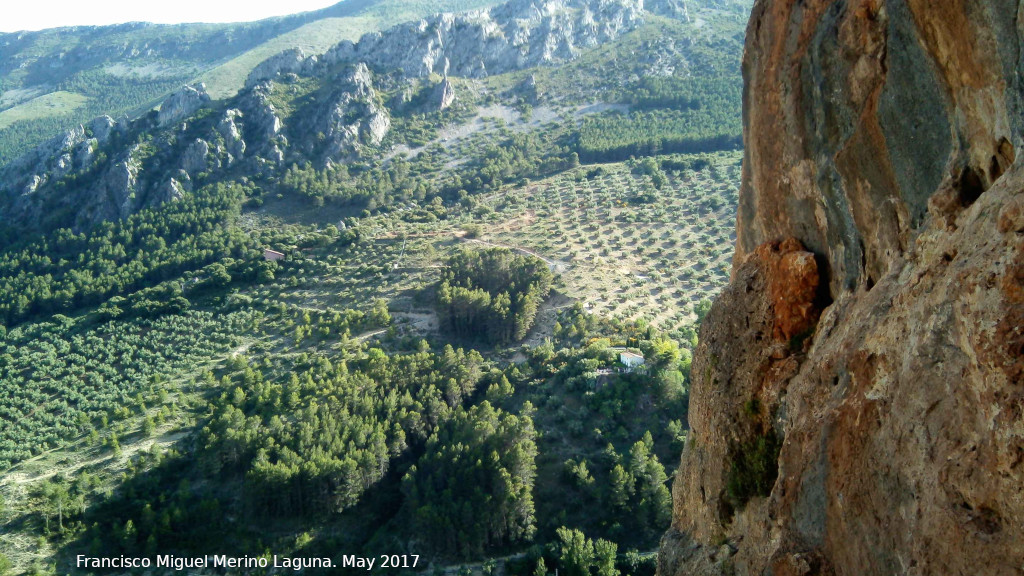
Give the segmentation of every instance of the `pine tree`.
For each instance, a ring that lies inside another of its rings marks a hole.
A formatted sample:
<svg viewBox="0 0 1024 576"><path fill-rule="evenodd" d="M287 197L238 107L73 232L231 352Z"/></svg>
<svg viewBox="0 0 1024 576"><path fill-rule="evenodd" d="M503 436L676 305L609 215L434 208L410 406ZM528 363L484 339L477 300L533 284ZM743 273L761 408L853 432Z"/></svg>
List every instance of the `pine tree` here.
<svg viewBox="0 0 1024 576"><path fill-rule="evenodd" d="M616 508L621 510L626 508L633 491L632 487L633 481L631 477L620 464L616 464L612 470L610 476L610 500L612 505Z"/></svg>
<svg viewBox="0 0 1024 576"><path fill-rule="evenodd" d="M556 531L560 544L560 562L565 571L566 576L590 576L590 568L594 561L594 545L581 531L560 526Z"/></svg>
<svg viewBox="0 0 1024 576"><path fill-rule="evenodd" d="M599 539L594 542L594 554L595 560L596 576L618 576L619 572L616 568L617 544L603 539Z"/></svg>

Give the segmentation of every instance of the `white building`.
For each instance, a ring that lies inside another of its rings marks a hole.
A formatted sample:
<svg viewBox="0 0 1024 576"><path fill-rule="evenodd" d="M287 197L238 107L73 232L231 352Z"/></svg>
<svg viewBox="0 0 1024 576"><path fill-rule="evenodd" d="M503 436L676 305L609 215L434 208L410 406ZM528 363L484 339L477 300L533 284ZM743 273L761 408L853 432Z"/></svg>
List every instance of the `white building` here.
<svg viewBox="0 0 1024 576"><path fill-rule="evenodd" d="M625 351L620 352L619 361L626 366L627 370L631 371L646 364L644 356L636 353Z"/></svg>

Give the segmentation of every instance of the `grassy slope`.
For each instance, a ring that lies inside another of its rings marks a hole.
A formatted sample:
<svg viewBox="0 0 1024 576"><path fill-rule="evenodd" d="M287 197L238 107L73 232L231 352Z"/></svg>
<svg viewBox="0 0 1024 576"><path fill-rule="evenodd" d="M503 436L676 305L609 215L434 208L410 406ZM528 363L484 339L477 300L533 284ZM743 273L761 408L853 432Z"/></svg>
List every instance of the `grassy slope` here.
<svg viewBox="0 0 1024 576"><path fill-rule="evenodd" d="M27 121L54 116L70 114L85 106L89 98L80 94L64 91L58 91L42 95L12 107L0 112L0 131L19 121Z"/></svg>
<svg viewBox="0 0 1024 576"><path fill-rule="evenodd" d="M289 48L298 47L308 54L322 53L335 44L343 40L356 40L363 34L380 28L380 21L374 17L355 16L357 17L329 18L309 23L297 29L277 37L203 73L198 79L206 83L208 92L216 99L230 97L243 87L246 78L251 70L262 61Z"/></svg>

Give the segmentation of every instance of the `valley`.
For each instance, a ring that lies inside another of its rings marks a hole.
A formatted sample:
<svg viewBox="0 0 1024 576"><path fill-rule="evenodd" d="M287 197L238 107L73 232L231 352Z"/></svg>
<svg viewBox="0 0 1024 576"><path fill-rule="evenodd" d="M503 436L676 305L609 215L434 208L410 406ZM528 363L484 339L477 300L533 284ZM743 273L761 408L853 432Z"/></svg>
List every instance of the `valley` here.
<svg viewBox="0 0 1024 576"><path fill-rule="evenodd" d="M324 40L257 64L243 56L205 72L208 84L175 89L159 108L132 119L100 116L5 165L0 182L0 552L11 574L70 573L73 555L248 554L313 557L337 554L420 554L432 573L537 574L583 565L612 575L653 576L657 543L671 518L670 472L686 439L690 365L704 314L729 277L741 172L739 63L748 3L548 2L540 12L518 0L483 13L437 16L388 30L381 22L439 7L416 3L381 12L369 4L345 34L369 33L356 43ZM639 133L631 127L648 120L661 127ZM289 32L266 46L288 49ZM405 49L382 51L381 37Z"/></svg>

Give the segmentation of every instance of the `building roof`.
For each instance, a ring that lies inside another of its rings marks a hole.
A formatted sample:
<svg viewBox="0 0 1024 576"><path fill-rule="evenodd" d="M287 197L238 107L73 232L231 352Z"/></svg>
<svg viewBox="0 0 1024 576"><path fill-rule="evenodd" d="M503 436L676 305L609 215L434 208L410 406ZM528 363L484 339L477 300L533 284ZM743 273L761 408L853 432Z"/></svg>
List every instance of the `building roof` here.
<svg viewBox="0 0 1024 576"><path fill-rule="evenodd" d="M640 354L633 353L633 352L624 351L620 353L620 358L626 358L644 360L644 356Z"/></svg>

